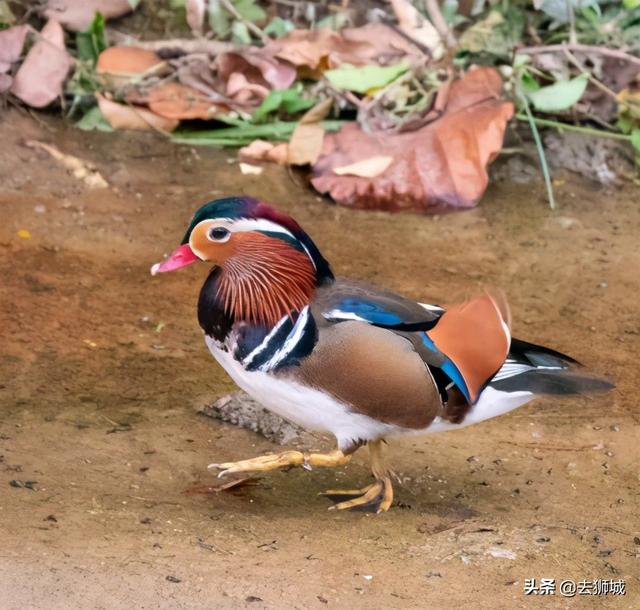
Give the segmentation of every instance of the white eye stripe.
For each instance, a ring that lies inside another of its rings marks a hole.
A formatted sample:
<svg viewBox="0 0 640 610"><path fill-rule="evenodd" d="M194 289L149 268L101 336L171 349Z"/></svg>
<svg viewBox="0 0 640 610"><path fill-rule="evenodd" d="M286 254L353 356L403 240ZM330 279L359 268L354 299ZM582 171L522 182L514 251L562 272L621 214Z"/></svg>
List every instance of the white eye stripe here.
<svg viewBox="0 0 640 610"><path fill-rule="evenodd" d="M278 223L264 219L247 219L218 218L214 219L207 219L200 221L193 229L189 241L191 248L197 255L206 260L194 246L193 241L193 236L200 225L207 223L209 226L206 231L207 238L214 243L224 243L231 237L231 233L258 231L281 234L295 241L299 241L291 232ZM212 239L209 234L210 230L221 228L227 229L230 233L225 239ZM310 253L304 244L301 244L305 251L315 268L315 263Z"/></svg>
<svg viewBox="0 0 640 610"><path fill-rule="evenodd" d="M234 232L259 231L263 231L273 233L278 233L283 234L295 240L294 234L275 222L264 219L239 219L234 221L229 219L220 219L229 222L228 229Z"/></svg>
<svg viewBox="0 0 640 610"><path fill-rule="evenodd" d="M203 223L216 222L212 227L216 227L225 228L232 232L265 231L265 232L278 233L285 235L293 239L296 239L293 234L278 223L264 219L246 219L216 218L215 220L211 219L206 219L197 224L195 228Z"/></svg>

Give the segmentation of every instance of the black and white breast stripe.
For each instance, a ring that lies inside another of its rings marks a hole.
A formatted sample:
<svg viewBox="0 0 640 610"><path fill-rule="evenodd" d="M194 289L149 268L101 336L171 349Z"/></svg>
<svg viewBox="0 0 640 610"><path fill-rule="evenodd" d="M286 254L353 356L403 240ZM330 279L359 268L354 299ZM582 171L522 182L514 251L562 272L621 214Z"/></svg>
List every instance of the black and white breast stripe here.
<svg viewBox="0 0 640 610"><path fill-rule="evenodd" d="M285 315L252 351L244 357L240 357L240 352L236 349L236 357L247 371L258 371L265 372L274 371L287 366L295 365L304 357L311 352L317 339L317 328L308 306L305 306L294 319Z"/></svg>

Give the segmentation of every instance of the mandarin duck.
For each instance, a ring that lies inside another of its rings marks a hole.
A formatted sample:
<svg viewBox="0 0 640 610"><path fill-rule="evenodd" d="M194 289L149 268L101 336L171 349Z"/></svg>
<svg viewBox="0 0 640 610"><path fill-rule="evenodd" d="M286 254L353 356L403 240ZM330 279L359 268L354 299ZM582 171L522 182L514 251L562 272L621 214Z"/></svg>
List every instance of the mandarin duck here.
<svg viewBox="0 0 640 610"><path fill-rule="evenodd" d="M338 448L326 453L289 451L233 462L210 464L222 476L234 473L261 472L293 466L328 467L346 464L358 448L368 444L374 483L358 490L329 490L324 493L337 503L331 508L388 511L393 499L392 474L382 455L385 439L461 428L508 412L540 395L567 395L613 388L609 382L583 373L575 360L557 351L511 337L508 307L503 299L488 293L446 308L420 303L360 281L337 278L313 241L295 220L261 201L246 197L231 197L208 202L196 212L179 247L168 258L152 267L152 274L177 270L200 260L214 265L200 292L197 311L208 349L237 385L266 408L304 428L333 434Z"/></svg>

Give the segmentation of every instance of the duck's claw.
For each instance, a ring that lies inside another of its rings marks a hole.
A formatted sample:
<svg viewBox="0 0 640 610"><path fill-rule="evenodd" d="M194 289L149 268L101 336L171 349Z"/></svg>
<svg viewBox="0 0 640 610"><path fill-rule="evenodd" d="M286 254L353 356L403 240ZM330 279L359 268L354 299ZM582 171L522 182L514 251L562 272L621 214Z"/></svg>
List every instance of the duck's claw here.
<svg viewBox="0 0 640 610"><path fill-rule="evenodd" d="M262 472L274 470L290 466L296 466L304 463L304 454L299 451L286 451L278 454L267 455L235 462L230 462L215 464L211 464L207 467L211 470L216 469L221 470L218 474L219 478L235 473L258 472Z"/></svg>
<svg viewBox="0 0 640 610"><path fill-rule="evenodd" d="M383 477L365 488L352 490L343 490L333 489L325 491L321 495L326 496L337 503L328 509L330 510L343 510L366 511L379 513L387 511L390 507L393 500L393 489L390 477Z"/></svg>
<svg viewBox="0 0 640 610"><path fill-rule="evenodd" d="M313 466L324 467L330 467L345 464L351 459L351 455L345 455L341 450L335 450L328 453L309 453L292 450L234 462L216 463L208 465L209 470L219 469L218 477L223 477L229 474L252 472L263 472L295 466L301 466L310 471Z"/></svg>

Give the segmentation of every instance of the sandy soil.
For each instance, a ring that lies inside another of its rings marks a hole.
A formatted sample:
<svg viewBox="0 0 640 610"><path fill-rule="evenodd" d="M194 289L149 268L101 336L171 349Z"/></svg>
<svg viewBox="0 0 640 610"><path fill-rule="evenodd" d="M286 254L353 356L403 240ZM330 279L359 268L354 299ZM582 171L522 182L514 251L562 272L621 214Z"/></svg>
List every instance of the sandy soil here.
<svg viewBox="0 0 640 610"><path fill-rule="evenodd" d="M42 608L640 608L639 424L640 290L640 214L637 188L613 193L569 179L557 186L560 210L547 209L541 185L494 184L477 210L443 217L396 216L348 211L321 200L279 168L270 166L262 177L242 177L228 153L171 146L154 135L88 134L11 112L2 117L0 164L0 335L0 606L7 609ZM387 515L335 514L317 493L330 486L360 486L368 480L366 449L346 469L275 473L235 492L197 493L212 482L208 462L249 457L278 448L255 434L199 416L197 408L234 388L204 348L195 313L195 299L207 270L204 266L152 279L148 267L178 243L192 211L205 200L236 192L265 197L291 212L310 232L339 273L370 279L427 302L447 302L487 286L502 286L510 297L518 336L566 351L617 382L618 389L606 396L558 401L540 400L506 416L465 430L391 445L389 454L404 483L396 488L397 505ZM522 592L525 578L626 579L626 597L527 597ZM45 153L22 145L29 138L54 143L64 151L94 162L112 188L90 191Z"/></svg>

